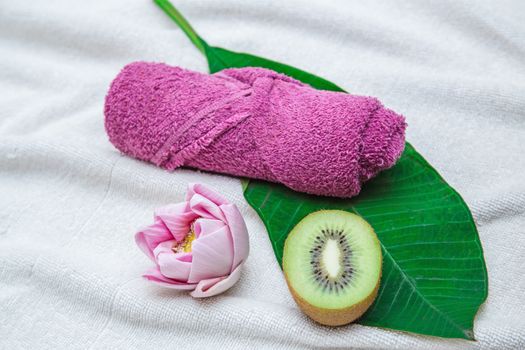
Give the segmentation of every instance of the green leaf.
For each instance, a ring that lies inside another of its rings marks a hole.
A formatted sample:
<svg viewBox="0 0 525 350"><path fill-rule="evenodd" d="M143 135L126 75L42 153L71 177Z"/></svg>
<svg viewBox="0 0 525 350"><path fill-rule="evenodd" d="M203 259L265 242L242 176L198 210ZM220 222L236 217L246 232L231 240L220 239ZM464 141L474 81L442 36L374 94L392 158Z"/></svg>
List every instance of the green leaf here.
<svg viewBox="0 0 525 350"><path fill-rule="evenodd" d="M374 304L357 323L444 337L473 339L473 321L479 307L486 299L488 286L486 269L481 245L475 225L468 207L460 196L426 161L408 142L404 152L396 165L365 184L360 195L351 199L338 199L308 195L293 191L281 185L255 180L243 181L244 195L248 202L258 213L266 226L277 260L281 265L284 241L291 229L306 215L319 209L338 209L351 211L365 218L374 228L381 242L384 260L380 290ZM344 91L338 86L324 79L290 66L252 55L210 46L199 36L177 10L166 0L154 1L180 26L194 44L207 57L211 73L225 68L253 66L269 68L293 77L318 89Z"/></svg>

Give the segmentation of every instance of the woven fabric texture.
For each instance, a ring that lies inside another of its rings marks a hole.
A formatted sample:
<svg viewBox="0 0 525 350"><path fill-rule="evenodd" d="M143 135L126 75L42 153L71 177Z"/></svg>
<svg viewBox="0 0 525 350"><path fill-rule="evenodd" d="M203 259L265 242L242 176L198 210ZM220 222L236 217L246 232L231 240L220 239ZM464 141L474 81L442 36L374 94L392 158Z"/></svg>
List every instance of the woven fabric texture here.
<svg viewBox="0 0 525 350"><path fill-rule="evenodd" d="M312 348L397 349L525 349L525 179L525 6L523 1L301 1L181 0L174 3L203 37L214 45L268 57L323 76L354 94L376 96L386 106L407 117L407 138L461 194L474 212L485 254L489 277L489 297L475 319L476 342L448 340L356 325L335 329L318 326L300 312L290 296L261 221L243 198L239 179L178 168L172 173L120 154L110 143L104 130L103 104L110 82L124 65L135 60L162 62L206 73L206 62L174 23L150 1L1 1L0 12L0 349L181 349L289 349ZM248 224L251 251L239 283L223 295L202 301L146 282L140 276L150 263L134 244L133 236L138 228L150 222L155 207L183 200L188 182L204 182L238 205Z"/></svg>

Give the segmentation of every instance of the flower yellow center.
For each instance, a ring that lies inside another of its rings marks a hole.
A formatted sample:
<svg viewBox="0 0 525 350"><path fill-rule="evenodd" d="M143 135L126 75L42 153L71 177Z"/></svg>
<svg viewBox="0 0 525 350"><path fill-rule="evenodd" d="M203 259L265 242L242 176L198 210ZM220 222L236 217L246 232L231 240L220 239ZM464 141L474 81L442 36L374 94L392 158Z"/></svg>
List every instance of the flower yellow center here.
<svg viewBox="0 0 525 350"><path fill-rule="evenodd" d="M192 231L190 231L190 232L185 238L181 245L184 252L191 252L192 250L192 243L195 239L195 233Z"/></svg>
<svg viewBox="0 0 525 350"><path fill-rule="evenodd" d="M192 244L196 237L192 226L192 228L188 234L186 235L182 241L177 243L172 247L172 251L175 253L182 253L180 252L188 253L192 251Z"/></svg>

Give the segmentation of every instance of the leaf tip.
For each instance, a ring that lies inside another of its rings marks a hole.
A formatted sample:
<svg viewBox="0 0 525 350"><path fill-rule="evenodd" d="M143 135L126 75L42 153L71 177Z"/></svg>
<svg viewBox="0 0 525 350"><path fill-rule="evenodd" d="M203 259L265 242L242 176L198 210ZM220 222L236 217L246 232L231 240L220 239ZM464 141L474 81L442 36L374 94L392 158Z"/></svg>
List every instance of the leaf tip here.
<svg viewBox="0 0 525 350"><path fill-rule="evenodd" d="M478 341L475 338L473 329L468 329L463 331L464 337L466 340L473 341Z"/></svg>

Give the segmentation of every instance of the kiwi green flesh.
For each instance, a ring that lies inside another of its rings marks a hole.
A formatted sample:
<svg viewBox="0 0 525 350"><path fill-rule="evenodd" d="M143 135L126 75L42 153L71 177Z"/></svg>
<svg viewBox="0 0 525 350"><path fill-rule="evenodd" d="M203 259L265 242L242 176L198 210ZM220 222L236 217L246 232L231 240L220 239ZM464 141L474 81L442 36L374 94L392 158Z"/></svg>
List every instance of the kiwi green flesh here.
<svg viewBox="0 0 525 350"><path fill-rule="evenodd" d="M382 258L380 244L371 226L362 218L349 212L337 210L322 210L308 215L290 232L285 244L283 258L283 267L289 286L305 301L316 308L325 309L344 309L360 303L376 291L381 274Z"/></svg>

